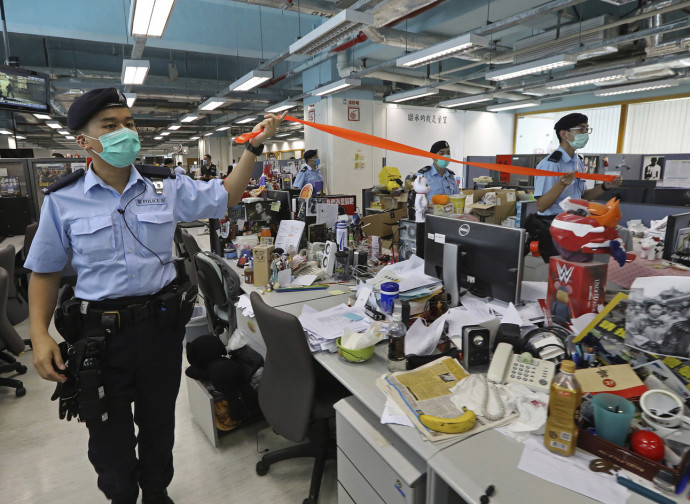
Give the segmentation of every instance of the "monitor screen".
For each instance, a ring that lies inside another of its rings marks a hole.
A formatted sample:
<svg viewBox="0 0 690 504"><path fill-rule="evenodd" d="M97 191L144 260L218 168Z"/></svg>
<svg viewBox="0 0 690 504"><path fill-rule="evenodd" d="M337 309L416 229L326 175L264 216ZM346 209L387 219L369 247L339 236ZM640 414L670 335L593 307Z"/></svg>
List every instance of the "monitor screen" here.
<svg viewBox="0 0 690 504"><path fill-rule="evenodd" d="M446 289L451 292L455 286L459 289L468 289L476 295L516 303L520 302L520 289L522 280L525 233L523 229L510 228L485 223L473 222L438 216L427 215L425 226L425 273L448 282L448 273L445 268L456 268L455 285L447 285ZM457 257L448 257L454 253Z"/></svg>
<svg viewBox="0 0 690 504"><path fill-rule="evenodd" d="M0 108L9 110L35 112L50 112L48 101L48 89L49 79L47 75L11 67L0 66Z"/></svg>
<svg viewBox="0 0 690 504"><path fill-rule="evenodd" d="M680 206L690 206L690 189L682 188L659 188L654 191L653 203L657 205Z"/></svg>
<svg viewBox="0 0 690 504"><path fill-rule="evenodd" d="M679 262L683 264L690 264L690 212L668 216L664 244L663 259Z"/></svg>

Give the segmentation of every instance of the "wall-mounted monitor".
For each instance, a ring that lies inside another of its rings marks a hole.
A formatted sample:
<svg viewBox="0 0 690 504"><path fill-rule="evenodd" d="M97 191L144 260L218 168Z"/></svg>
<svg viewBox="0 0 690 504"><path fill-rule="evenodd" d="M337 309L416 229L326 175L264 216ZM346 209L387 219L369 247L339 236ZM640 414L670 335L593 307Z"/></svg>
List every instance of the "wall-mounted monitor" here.
<svg viewBox="0 0 690 504"><path fill-rule="evenodd" d="M12 67L0 66L0 109L16 111L37 113L41 112L45 113L49 113L50 109L48 101L49 95L49 79L47 75Z"/></svg>

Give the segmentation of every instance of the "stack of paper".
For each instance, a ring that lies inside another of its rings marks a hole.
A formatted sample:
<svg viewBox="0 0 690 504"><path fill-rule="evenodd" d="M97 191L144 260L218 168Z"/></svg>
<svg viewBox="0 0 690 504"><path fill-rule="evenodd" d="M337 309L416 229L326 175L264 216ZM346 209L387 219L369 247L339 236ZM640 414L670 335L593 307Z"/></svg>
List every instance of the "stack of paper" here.
<svg viewBox="0 0 690 504"><path fill-rule="evenodd" d="M416 255L412 255L408 260L392 264L382 268L374 278L367 281L367 284L372 286L376 290L380 290L380 285L385 282L393 281L399 283L399 293L403 293L421 288L425 288L432 292L440 288L442 282L437 278L424 274L424 261ZM423 294L417 297L421 297L425 294Z"/></svg>
<svg viewBox="0 0 690 504"><path fill-rule="evenodd" d="M367 329L369 321L361 307L349 307L345 304L341 304L332 308L323 311L303 310L302 314L299 319L307 335L307 340L312 351L320 351L325 350L333 352L336 348L335 340L342 336L345 326L357 333Z"/></svg>

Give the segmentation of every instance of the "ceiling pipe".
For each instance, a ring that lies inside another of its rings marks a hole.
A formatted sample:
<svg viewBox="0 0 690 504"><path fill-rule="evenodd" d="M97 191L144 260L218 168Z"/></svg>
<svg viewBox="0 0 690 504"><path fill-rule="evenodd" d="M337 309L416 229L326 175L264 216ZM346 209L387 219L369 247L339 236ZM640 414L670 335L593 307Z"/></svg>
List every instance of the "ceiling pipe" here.
<svg viewBox="0 0 690 504"><path fill-rule="evenodd" d="M437 82L427 78L414 76L381 70L367 74L371 77L383 80L408 84L416 86L432 86L440 89L468 94L477 94L485 91L487 87L469 84L446 84ZM524 99L523 95L509 93L507 98L512 100Z"/></svg>
<svg viewBox="0 0 690 504"><path fill-rule="evenodd" d="M281 5L275 5L279 3L274 0L236 0L237 2L283 10L291 10L297 12L325 17L331 17L340 12L340 9L324 7L324 3L312 0L301 0L297 1L291 0L284 0Z"/></svg>

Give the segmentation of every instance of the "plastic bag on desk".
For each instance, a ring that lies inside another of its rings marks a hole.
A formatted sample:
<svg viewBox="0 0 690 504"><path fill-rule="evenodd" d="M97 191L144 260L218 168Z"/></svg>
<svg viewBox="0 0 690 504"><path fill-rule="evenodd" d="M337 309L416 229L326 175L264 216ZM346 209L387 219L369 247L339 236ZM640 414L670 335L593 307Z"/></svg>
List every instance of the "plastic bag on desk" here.
<svg viewBox="0 0 690 504"><path fill-rule="evenodd" d="M240 349L242 347L248 344L249 340L242 330L238 328L233 333L230 337L227 343L226 348L229 352Z"/></svg>
<svg viewBox="0 0 690 504"><path fill-rule="evenodd" d="M383 339L384 334L381 330L382 322L372 322L365 332L359 333L353 332L349 327L345 327L341 339L341 347L352 350L360 350L374 345Z"/></svg>

